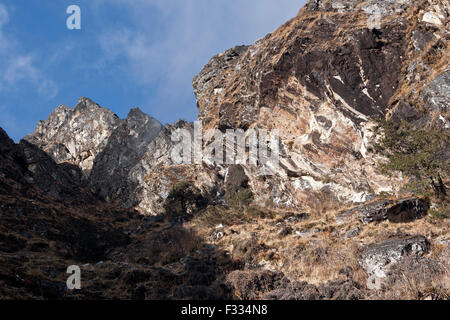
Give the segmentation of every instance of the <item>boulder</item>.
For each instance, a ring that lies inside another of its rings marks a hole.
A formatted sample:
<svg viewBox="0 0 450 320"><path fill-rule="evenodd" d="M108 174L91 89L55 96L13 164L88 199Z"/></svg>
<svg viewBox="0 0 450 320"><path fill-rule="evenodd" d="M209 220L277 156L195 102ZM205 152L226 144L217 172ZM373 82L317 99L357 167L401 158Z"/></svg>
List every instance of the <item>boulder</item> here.
<svg viewBox="0 0 450 320"><path fill-rule="evenodd" d="M372 244L363 250L358 259L359 263L369 276L367 284L368 289L381 289L384 281L387 278L392 267L402 261L408 255L422 256L430 250L430 242L422 235L405 238L399 238L387 240L381 243Z"/></svg>
<svg viewBox="0 0 450 320"><path fill-rule="evenodd" d="M401 223L413 221L425 217L428 211L430 206L428 199L414 198L405 198L407 199L393 200L382 200L359 206L353 208L342 212L335 217L336 223L341 224L350 221L354 215L357 215L362 223L367 224L373 222L378 222L388 220L394 223Z"/></svg>

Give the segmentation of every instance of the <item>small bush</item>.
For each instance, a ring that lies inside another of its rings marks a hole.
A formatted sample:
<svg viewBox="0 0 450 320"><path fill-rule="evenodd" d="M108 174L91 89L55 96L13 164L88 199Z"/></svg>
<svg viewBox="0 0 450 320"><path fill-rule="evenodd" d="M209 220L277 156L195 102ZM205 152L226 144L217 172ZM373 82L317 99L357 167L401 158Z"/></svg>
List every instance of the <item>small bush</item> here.
<svg viewBox="0 0 450 320"><path fill-rule="evenodd" d="M169 193L164 205L165 212L166 216L173 218L187 218L206 207L208 202L207 199L202 196L201 191L190 182L178 182L172 189Z"/></svg>
<svg viewBox="0 0 450 320"><path fill-rule="evenodd" d="M231 197L230 202L233 207L239 207L237 208L247 207L252 203L253 199L253 194L251 190L249 189L243 189L237 192Z"/></svg>
<svg viewBox="0 0 450 320"><path fill-rule="evenodd" d="M449 219L450 217L450 202L448 198L447 198L446 202L442 204L439 208L433 209L430 212L430 217L434 220L440 220Z"/></svg>
<svg viewBox="0 0 450 320"><path fill-rule="evenodd" d="M429 177L438 177L440 174L445 179L450 171L450 131L438 129L418 129L409 123L404 121L398 125L388 121L381 121L376 131L383 129L384 135L380 142L375 147L376 150L388 158L388 162L380 166L384 173L389 175L393 172L401 172L410 178L410 182L406 187L407 190L416 193L427 195L431 192Z"/></svg>

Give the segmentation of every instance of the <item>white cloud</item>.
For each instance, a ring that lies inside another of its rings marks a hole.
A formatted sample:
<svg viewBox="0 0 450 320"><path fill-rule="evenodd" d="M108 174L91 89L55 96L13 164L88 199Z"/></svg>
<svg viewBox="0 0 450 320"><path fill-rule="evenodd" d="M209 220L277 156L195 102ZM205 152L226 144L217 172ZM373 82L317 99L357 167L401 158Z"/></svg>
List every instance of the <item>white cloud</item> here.
<svg viewBox="0 0 450 320"><path fill-rule="evenodd" d="M38 68L32 53L25 53L21 50L17 40L5 34L4 27L9 23L10 19L7 8L2 4L0 4L0 92L4 92L9 90L13 90L18 83L27 83L31 84L39 95L49 99L51 99L55 97L58 91L58 87L52 80L47 78L45 74Z"/></svg>
<svg viewBox="0 0 450 320"><path fill-rule="evenodd" d="M250 44L267 33L272 31L297 14L304 1L294 0L215 0L137 0L133 1L121 0L95 0L95 5L101 8L102 5L114 5L123 9L124 14L128 14L134 25L122 26L120 30L116 27L104 30L99 36L105 59L110 60L124 57L135 80L144 85L151 84L160 88L157 94L149 98L149 105L159 106L162 114L168 109L183 108L192 95L191 81L194 75L199 72L212 56L233 46L243 44ZM154 116L158 116L158 110L152 110Z"/></svg>
<svg viewBox="0 0 450 320"><path fill-rule="evenodd" d="M5 6L1 4L0 5L0 52L6 49L7 47L7 45L6 40L3 33L3 28L9 21L9 16L8 11L7 11Z"/></svg>
<svg viewBox="0 0 450 320"><path fill-rule="evenodd" d="M9 16L8 12L6 8L3 4L0 4L0 31L2 27L9 22Z"/></svg>

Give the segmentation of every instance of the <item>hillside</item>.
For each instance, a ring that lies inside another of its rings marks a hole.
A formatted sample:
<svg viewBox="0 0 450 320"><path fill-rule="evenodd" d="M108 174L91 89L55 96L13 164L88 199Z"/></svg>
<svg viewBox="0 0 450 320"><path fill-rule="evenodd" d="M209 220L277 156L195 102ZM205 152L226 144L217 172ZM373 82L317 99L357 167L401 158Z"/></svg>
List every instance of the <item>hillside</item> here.
<svg viewBox="0 0 450 320"><path fill-rule="evenodd" d="M252 45L235 47L212 58L192 81L199 111L198 123L179 122L165 125L135 107L124 120L87 98L80 98L76 107L58 106L45 121L39 121L35 130L16 145L0 127L0 297L12 299L418 299L448 299L450 295L450 202L447 189L450 179L450 71L449 62L450 8L447 0L309 0L294 18ZM227 157L240 147L224 138L228 132L278 132L276 146L263 139L274 157L252 163L252 141L242 148L245 162L216 162L217 157ZM216 130L181 155L195 160L181 163L175 160L182 136L196 137L199 122L205 131ZM70 291L65 286L68 265L82 266L82 290Z"/></svg>

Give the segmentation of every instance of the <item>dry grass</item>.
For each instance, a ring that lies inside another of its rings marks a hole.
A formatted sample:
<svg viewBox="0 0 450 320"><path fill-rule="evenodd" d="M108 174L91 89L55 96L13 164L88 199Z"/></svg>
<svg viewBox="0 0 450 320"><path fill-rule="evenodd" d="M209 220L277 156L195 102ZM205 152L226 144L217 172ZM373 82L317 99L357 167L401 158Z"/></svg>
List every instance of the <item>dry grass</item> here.
<svg viewBox="0 0 450 320"><path fill-rule="evenodd" d="M411 272L415 266L408 260L399 266L390 289L384 292L371 292L369 298L376 299L423 299L428 297L446 299L450 285L448 269L441 267L449 264L448 247L439 244L441 240L448 240L450 224L448 220L440 220L438 224L430 215L423 219L407 223L395 224L388 221L363 225L356 215L339 226L333 217L344 209L333 202L323 205L307 219L287 224L285 215L281 212L275 212L260 219L257 214L252 218L241 219L238 223L224 223L223 236L219 239L213 236L217 230L210 227L220 220L215 220L209 225L203 221L201 225L193 224L194 228L200 229L200 235L230 254L236 260L245 263L252 270L264 270L281 271L292 281L305 281L311 284L320 284L328 282L349 279L365 286L367 279L367 274L360 266L357 260L360 250L369 244L381 242L394 236L422 234L432 241L432 250L419 265L416 269L423 272ZM343 239L343 234L357 227L361 228L359 234L351 239ZM240 244L248 244L248 251L242 251ZM295 231L306 231L311 231L300 236ZM235 212L230 215L248 214L248 212ZM284 233L280 231L287 228L290 232ZM421 273L427 273L421 277Z"/></svg>
<svg viewBox="0 0 450 320"><path fill-rule="evenodd" d="M450 299L450 275L448 265L448 254L447 261L443 263L441 261L427 258L420 258L412 256L408 256L400 263L393 268L388 282L383 290L375 292L374 298L386 300L416 300L421 299L438 300L446 300Z"/></svg>

